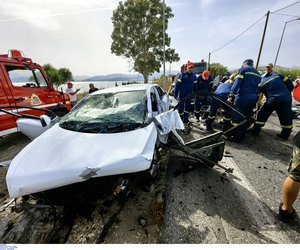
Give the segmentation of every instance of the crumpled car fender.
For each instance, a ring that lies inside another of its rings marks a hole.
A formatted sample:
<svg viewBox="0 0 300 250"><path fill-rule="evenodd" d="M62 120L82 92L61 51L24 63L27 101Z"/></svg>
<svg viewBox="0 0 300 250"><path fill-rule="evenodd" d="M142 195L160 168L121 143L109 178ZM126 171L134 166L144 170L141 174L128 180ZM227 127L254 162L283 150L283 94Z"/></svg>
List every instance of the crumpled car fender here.
<svg viewBox="0 0 300 250"><path fill-rule="evenodd" d="M156 142L157 138L157 131L153 122L146 127L127 132L108 134L97 134L77 132L62 129L58 123L38 137L24 148L12 161L8 170L6 179L10 197L16 197L47 190L75 183L84 181L90 178L143 171L150 168Z"/></svg>

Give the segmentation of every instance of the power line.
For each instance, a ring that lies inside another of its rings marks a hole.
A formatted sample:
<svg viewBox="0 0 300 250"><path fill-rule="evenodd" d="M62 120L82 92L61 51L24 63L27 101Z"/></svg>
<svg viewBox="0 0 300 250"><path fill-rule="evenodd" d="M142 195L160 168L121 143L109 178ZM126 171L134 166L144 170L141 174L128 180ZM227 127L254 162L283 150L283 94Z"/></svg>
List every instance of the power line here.
<svg viewBox="0 0 300 250"><path fill-rule="evenodd" d="M238 38L245 33L255 25L265 17L265 15L263 16L257 21L241 33L236 37L234 38L233 39L222 46L211 52L209 53L211 54L223 48L234 41Z"/></svg>
<svg viewBox="0 0 300 250"><path fill-rule="evenodd" d="M300 2L300 1L296 1L296 2L282 8L272 12L270 13L273 14L274 13L282 10L294 5Z"/></svg>
<svg viewBox="0 0 300 250"><path fill-rule="evenodd" d="M285 16L293 17L297 18L300 17L300 16L291 15L282 13L271 13L273 14Z"/></svg>
<svg viewBox="0 0 300 250"><path fill-rule="evenodd" d="M241 33L236 37L231 40L225 44L211 52L209 53L211 54L223 48L234 41L249 30L250 29L261 20L267 15L262 16L258 21L257 21L244 31ZM277 10L272 12L270 12L270 14L274 14L283 15L294 17L298 17L299 16L287 15L289 14L276 13L282 10L292 6L296 4L300 3L300 1L297 1L293 3Z"/></svg>

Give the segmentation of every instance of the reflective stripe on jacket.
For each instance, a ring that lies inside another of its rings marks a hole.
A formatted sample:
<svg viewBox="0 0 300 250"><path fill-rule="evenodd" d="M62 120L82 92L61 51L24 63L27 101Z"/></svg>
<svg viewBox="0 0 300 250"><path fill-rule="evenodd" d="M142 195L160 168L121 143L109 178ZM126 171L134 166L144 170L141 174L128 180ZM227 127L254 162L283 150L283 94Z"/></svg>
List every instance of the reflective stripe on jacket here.
<svg viewBox="0 0 300 250"><path fill-rule="evenodd" d="M242 96L247 95L255 97L259 92L258 84L260 83L261 77L257 70L256 70L252 67L247 67L239 69L238 74L236 77L234 82L231 88L231 94L238 95Z"/></svg>
<svg viewBox="0 0 300 250"><path fill-rule="evenodd" d="M288 101L292 99L291 94L291 92L294 88L292 81L288 78L281 74L274 72L271 74L267 74L261 79L261 83L259 85L260 90L268 99L272 98L279 102L286 101Z"/></svg>
<svg viewBox="0 0 300 250"><path fill-rule="evenodd" d="M188 95L192 93L194 88L194 84L196 83L197 78L195 74L194 73L184 72L179 76L177 81L175 85L175 88L174 95L176 99L179 95L180 100L181 99Z"/></svg>

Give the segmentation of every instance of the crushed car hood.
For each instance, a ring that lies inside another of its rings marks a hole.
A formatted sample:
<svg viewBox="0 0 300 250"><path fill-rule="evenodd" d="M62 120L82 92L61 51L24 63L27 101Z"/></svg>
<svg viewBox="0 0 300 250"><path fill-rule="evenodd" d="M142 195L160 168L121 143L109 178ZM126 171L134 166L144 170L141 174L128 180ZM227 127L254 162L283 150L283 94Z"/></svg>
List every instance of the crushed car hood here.
<svg viewBox="0 0 300 250"><path fill-rule="evenodd" d="M157 131L153 122L148 126L128 132L105 134L95 134L70 131L62 128L57 124L37 138L23 149L12 161L9 168L6 179L10 197L16 197L47 190L87 180L93 177L98 177L143 171L150 167L157 138Z"/></svg>

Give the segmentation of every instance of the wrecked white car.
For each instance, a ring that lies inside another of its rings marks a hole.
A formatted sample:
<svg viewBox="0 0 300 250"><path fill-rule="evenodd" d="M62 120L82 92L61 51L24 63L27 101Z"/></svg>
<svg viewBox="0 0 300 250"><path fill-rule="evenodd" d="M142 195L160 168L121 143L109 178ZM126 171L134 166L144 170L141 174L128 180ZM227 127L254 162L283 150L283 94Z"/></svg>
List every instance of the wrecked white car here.
<svg viewBox="0 0 300 250"><path fill-rule="evenodd" d="M162 147L169 151L171 155L186 158L191 162L212 167L216 165L222 168L227 172L233 172L218 163L223 157L225 143L222 135L229 136L241 127L249 126L253 122L253 118L248 118L240 114L246 119L238 125L224 132L205 133L193 138L185 138L181 132L184 127L177 110L179 104L169 111L169 98L158 85L148 84L135 84L100 90L89 95L82 100L66 115L58 121L57 117L47 116L35 117L33 123L29 120L34 117L19 117L18 120L23 132L28 131L33 137L34 126L50 128L36 138L19 153L12 161L8 171L6 179L9 193L12 198L46 191L57 190L75 185L97 181L100 176L102 181L107 178L113 185L104 185L111 194L116 190L124 190L133 179L142 182L149 178L154 178L159 171L159 149ZM223 103L230 108L235 109L231 104ZM211 94L211 97L223 102L217 97ZM103 192L102 188L97 188L97 192ZM197 93L193 93L190 98Z"/></svg>
<svg viewBox="0 0 300 250"><path fill-rule="evenodd" d="M158 143L158 134L156 126L153 121L154 117L167 111L167 119L163 119L160 124L161 130L167 130L166 134L176 128L169 125L171 121L180 130L183 126L177 111L169 111L169 101L167 96L158 85L146 84L130 85L100 90L89 95L79 102L74 108L57 123L53 125L43 117L44 125L53 126L36 138L15 157L11 163L6 177L9 194L12 198L64 186L75 183L82 182L94 177L113 176L146 171L151 175L155 175L156 167L153 163L156 153ZM33 130L32 123L25 119L19 118L23 127L30 126L29 130Z"/></svg>

